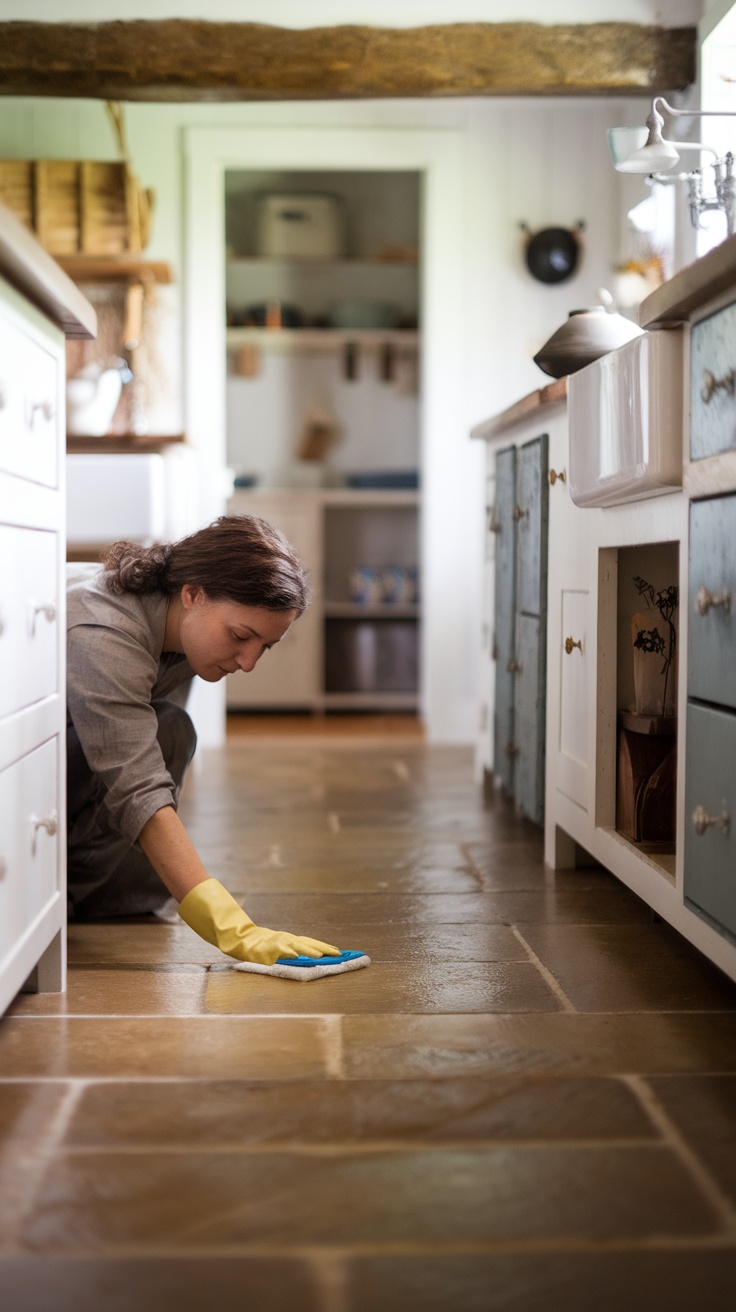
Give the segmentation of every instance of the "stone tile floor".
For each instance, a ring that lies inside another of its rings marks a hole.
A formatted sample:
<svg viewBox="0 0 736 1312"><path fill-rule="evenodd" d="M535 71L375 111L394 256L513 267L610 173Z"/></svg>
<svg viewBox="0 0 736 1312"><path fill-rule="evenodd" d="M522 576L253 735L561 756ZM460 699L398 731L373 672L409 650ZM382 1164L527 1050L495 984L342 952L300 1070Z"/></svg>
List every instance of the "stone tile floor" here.
<svg viewBox="0 0 736 1312"><path fill-rule="evenodd" d="M371 969L306 985L241 974L182 925L145 920L70 926L68 994L21 997L0 1024L0 1303L5 1312L198 1312L226 1303L242 1312L512 1312L733 1309L736 1296L736 987L603 870L544 871L540 834L499 795L483 799L466 750L429 747L403 736L308 739L235 737L224 753L205 754L184 798L183 816L205 860L260 922L325 936L371 953Z"/></svg>

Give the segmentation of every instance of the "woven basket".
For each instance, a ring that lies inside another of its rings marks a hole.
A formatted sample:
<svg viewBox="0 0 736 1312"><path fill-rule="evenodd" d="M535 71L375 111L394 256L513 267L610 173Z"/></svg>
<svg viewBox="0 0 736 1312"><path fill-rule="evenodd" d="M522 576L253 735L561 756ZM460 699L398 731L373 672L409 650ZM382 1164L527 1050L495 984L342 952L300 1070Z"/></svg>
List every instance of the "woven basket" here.
<svg viewBox="0 0 736 1312"><path fill-rule="evenodd" d="M149 241L153 193L142 189L126 162L46 160L41 161L0 160L0 200L35 233L42 245L53 255L85 254L103 256L140 253Z"/></svg>

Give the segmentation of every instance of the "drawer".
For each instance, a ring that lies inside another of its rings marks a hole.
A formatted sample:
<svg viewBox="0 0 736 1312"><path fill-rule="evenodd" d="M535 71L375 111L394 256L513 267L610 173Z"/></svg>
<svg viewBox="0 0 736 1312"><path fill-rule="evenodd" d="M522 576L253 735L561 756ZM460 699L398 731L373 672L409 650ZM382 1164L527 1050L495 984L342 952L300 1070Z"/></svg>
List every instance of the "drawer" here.
<svg viewBox="0 0 736 1312"><path fill-rule="evenodd" d="M51 532L0 525L0 719L59 690L58 626L60 621L58 599L58 534Z"/></svg>
<svg viewBox="0 0 736 1312"><path fill-rule="evenodd" d="M45 347L39 339L28 334L6 318L0 318L0 470L46 486L58 487L59 438L63 412L61 361L56 351Z"/></svg>
<svg viewBox="0 0 736 1312"><path fill-rule="evenodd" d="M58 739L54 737L0 773L0 961L12 949L57 891L60 866L59 845L65 835L58 833L59 815L57 764Z"/></svg>
<svg viewBox="0 0 736 1312"><path fill-rule="evenodd" d="M736 551L736 495L691 503L690 513L690 537L688 659L688 696L736 708Z"/></svg>
<svg viewBox="0 0 736 1312"><path fill-rule="evenodd" d="M691 459L695 460L728 450L736 449L736 302L720 310L693 326L691 337L691 396L690 419L691 426L690 449Z"/></svg>
<svg viewBox="0 0 736 1312"><path fill-rule="evenodd" d="M736 715L725 711L689 704L687 713L686 780L684 863L684 894L686 903L729 935L736 937L736 768Z"/></svg>

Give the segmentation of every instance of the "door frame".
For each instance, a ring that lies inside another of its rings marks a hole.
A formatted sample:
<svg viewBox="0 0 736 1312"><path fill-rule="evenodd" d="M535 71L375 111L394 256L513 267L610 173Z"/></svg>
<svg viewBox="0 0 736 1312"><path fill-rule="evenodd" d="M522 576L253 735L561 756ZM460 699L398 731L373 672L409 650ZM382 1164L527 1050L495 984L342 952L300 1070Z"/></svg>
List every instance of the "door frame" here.
<svg viewBox="0 0 736 1312"><path fill-rule="evenodd" d="M422 575L421 708L430 741L471 742L474 736L475 690L468 676L468 640L473 632L481 586L474 507L481 478L478 444L469 442L464 402L464 292L470 272L465 265L465 134L457 129L246 127L189 127L184 132L185 176L185 401L188 438L197 454L201 523L221 514L226 493L225 188L226 170L412 170L421 173L421 287L422 321L420 423L421 463L421 547ZM225 686L209 685L198 691L196 707L200 741L208 746L224 743Z"/></svg>

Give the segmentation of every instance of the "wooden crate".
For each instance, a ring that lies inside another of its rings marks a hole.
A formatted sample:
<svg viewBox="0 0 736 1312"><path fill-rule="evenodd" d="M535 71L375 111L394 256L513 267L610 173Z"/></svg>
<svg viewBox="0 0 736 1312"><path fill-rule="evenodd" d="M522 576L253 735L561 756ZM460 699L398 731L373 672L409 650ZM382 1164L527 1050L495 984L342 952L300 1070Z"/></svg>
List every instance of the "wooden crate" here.
<svg viewBox="0 0 736 1312"><path fill-rule="evenodd" d="M109 256L140 252L147 243L150 232L150 216L153 199L152 193L141 189L137 179L125 162L46 160L40 161L0 160L0 200L35 233L44 247L54 255L82 254Z"/></svg>

